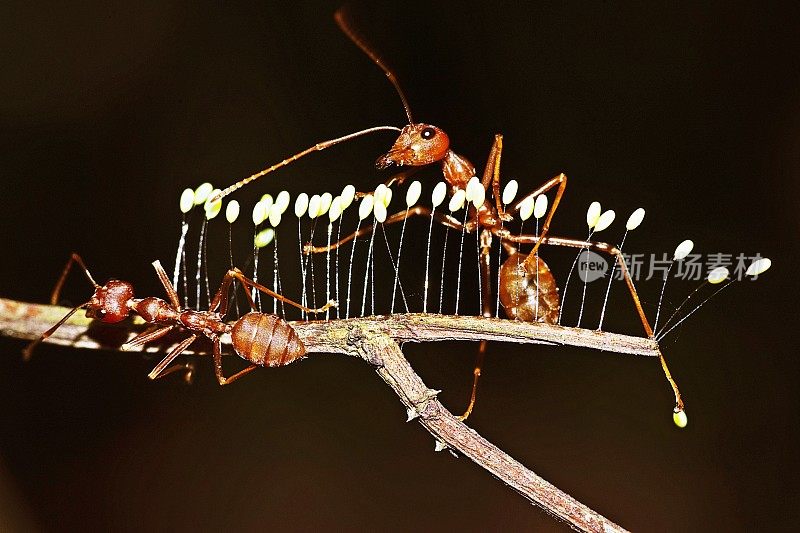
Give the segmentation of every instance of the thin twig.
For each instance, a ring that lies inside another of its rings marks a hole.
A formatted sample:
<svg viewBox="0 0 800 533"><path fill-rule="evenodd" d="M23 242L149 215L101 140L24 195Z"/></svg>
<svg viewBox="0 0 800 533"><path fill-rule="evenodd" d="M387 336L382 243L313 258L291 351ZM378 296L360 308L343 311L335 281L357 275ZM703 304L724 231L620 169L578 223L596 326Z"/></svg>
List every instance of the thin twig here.
<svg viewBox="0 0 800 533"><path fill-rule="evenodd" d="M530 323L482 317L412 313L372 317L334 320L328 321L290 322L304 343L309 353L342 353L341 347L351 329L358 326L362 331L384 334L399 342L466 341L492 341L576 346L623 354L658 357L658 344L650 339L601 331L536 323ZM134 337L145 326L141 319L114 325L97 323L77 313L51 336L46 342L75 348L117 350L121 344ZM0 298L0 336L33 340L67 313L69 309L64 307L29 303ZM100 332L114 330L127 333L122 340L115 338L113 344L103 340L108 336L92 334L95 328ZM133 348L129 351L149 351L146 346ZM162 351L168 346L160 345L150 351ZM230 344L229 336L224 335L222 344ZM190 355L194 353L191 349L183 353Z"/></svg>
<svg viewBox="0 0 800 533"><path fill-rule="evenodd" d="M482 437L447 410L437 399L438 391L429 389L411 367L398 346L390 337L382 334L365 336L356 325L351 330L349 341L358 347L359 355L376 367L379 375L395 392L409 411L409 419L418 416L421 423L441 445L437 449L449 448L466 456L542 509L581 530L595 532L626 531L619 526L571 497L533 472Z"/></svg>
<svg viewBox="0 0 800 533"><path fill-rule="evenodd" d="M394 391L408 410L409 419L417 418L441 445L467 457L547 512L584 531L624 531L624 529L582 504L541 478L479 435L447 410L437 399L438 392L427 387L402 354L397 342L423 342L447 340L486 340L525 343L562 344L643 356L658 356L658 345L652 340L604 332L534 323L525 323L491 318L416 314L402 314L383 317L360 318L322 322L298 322L293 325L309 352L339 353L359 357L375 367L378 374ZM62 307L19 302L0 298L0 335L24 339L34 339L69 311ZM117 335L113 345L98 339L103 337L97 327L91 320L76 315L50 337L47 342L79 348L100 349L116 349L143 326L142 321L109 327L126 335Z"/></svg>

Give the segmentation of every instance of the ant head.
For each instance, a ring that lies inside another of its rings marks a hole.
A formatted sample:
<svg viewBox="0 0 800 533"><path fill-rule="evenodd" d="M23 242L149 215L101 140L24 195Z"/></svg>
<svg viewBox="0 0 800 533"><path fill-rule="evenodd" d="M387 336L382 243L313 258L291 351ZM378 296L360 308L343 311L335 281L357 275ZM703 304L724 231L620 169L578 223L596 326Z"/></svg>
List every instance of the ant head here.
<svg viewBox="0 0 800 533"><path fill-rule="evenodd" d="M134 295L133 286L128 282L116 280L110 280L105 285L96 288L95 292L87 305L86 314L87 317L99 319L106 323L115 323L124 320L130 312L127 303Z"/></svg>
<svg viewBox="0 0 800 533"><path fill-rule="evenodd" d="M400 166L422 166L442 160L445 156L449 149L449 138L445 132L439 128L428 124L417 123L408 125L403 128L399 136L390 150L376 161L377 169L383 169L393 164Z"/></svg>

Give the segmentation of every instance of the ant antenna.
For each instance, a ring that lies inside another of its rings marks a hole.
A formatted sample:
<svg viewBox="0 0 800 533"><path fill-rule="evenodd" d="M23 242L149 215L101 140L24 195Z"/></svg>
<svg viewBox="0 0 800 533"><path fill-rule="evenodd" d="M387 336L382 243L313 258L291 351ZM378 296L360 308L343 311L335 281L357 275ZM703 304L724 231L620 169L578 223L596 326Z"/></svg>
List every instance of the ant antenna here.
<svg viewBox="0 0 800 533"><path fill-rule="evenodd" d="M287 165L315 151L320 151L335 145L363 135L379 131L391 131L402 132L400 128L389 126L377 126L349 134L344 136L319 143L287 158L282 161L244 179L226 188L220 192L215 192L208 200L213 203L218 201L251 182L282 167ZM410 124L414 123L407 100L392 70L386 65L384 61L372 48L355 30L350 23L345 8L340 8L334 15L334 19L341 30L355 44L374 62L380 67L394 87L400 98Z"/></svg>
<svg viewBox="0 0 800 533"><path fill-rule="evenodd" d="M343 7L335 12L334 18L341 31L373 61L385 74L394 87L400 97L410 125L414 123L406 97L400 86L398 81L392 70L376 52L352 26L347 7Z"/></svg>
<svg viewBox="0 0 800 533"><path fill-rule="evenodd" d="M85 302L73 308L60 320L53 326L42 334L23 349L23 358L25 361L29 361L36 346L49 337L62 325L77 311L88 306L90 302Z"/></svg>
<svg viewBox="0 0 800 533"><path fill-rule="evenodd" d="M208 202L215 203L253 181L282 167L286 166L295 161L313 152L324 150L332 146L363 135L379 131L390 131L401 132L401 129L393 126L377 126L358 131L341 137L318 143L281 161L230 186L219 192L217 192L208 198Z"/></svg>

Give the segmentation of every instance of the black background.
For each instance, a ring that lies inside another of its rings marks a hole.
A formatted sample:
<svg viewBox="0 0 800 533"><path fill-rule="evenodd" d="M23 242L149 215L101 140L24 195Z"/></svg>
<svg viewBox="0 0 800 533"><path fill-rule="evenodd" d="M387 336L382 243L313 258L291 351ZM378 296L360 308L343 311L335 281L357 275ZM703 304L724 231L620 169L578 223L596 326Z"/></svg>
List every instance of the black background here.
<svg viewBox="0 0 800 533"><path fill-rule="evenodd" d="M595 198L624 218L639 205L648 209L644 225L629 240L630 251L670 253L683 238L694 238L698 252L759 253L774 258L773 270L756 283L741 283L717 297L664 346L687 403L690 425L680 432L670 422L671 394L656 361L566 348L492 346L471 426L550 481L627 528L647 531L789 529L797 503L796 279L800 104L796 11L758 5L662 8L577 4L565 7L405 2L392 6L354 6L361 30L395 66L416 118L445 128L455 148L482 168L494 133L504 133L503 176L517 178L525 191L563 170L571 179L554 227L557 234L584 237L584 209ZM84 3L79 7L5 3L0 10L0 209L3 250L0 295L43 303L70 251L81 252L98 278L119 277L133 282L141 296L162 293L149 265L156 257L171 265L178 231L177 197L183 188L207 180L223 186L318 141L376 124L402 125L406 117L383 75L339 33L331 18L337 2L296 5L156 2L132 7ZM318 356L283 369L260 371L225 389L218 387L206 359L192 388L169 379L153 383L145 377L154 362L135 356L42 347L29 365L20 363L20 341L2 339L0 441L4 527L19 529L359 529L564 529L468 461L433 452L433 440L416 424L405 424L401 404L365 364L349 358ZM261 192L337 192L348 182L366 191L382 179L371 164L392 140L388 133L355 141L301 161L239 197L246 207ZM473 345L408 346L405 351L416 369L454 412L460 411L469 395ZM608 329L631 331L630 304L617 288ZM653 280L638 282L651 318L660 283ZM574 253L550 252L561 284ZM89 290L77 277L66 287L65 298L80 302ZM694 286L677 283L668 291L675 304ZM410 227L411 241L424 239L424 223ZM248 240L248 206L237 229ZM620 221L604 238L619 239ZM427 172L426 192L436 178Z"/></svg>

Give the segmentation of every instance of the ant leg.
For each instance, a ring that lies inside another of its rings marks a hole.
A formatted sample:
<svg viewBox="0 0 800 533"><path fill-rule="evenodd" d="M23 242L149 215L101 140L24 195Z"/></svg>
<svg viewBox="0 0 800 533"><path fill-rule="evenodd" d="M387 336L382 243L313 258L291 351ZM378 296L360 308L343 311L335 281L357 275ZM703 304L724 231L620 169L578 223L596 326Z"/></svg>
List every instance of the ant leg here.
<svg viewBox="0 0 800 533"><path fill-rule="evenodd" d="M557 237L540 237L528 235L517 236L504 234L503 238L522 244L543 244L576 248L585 248L612 256L617 263L624 280L627 286L639 318L643 326L647 338L655 340L653 330L646 316L636 289L622 254L617 247L602 242L586 241ZM673 390L676 403L676 412L683 411L684 405L678 387L669 370L665 357L659 347L659 359L665 376Z"/></svg>
<svg viewBox="0 0 800 533"><path fill-rule="evenodd" d="M156 327L143 332L121 346L121 349L125 351L130 350L136 347L141 346L164 336L176 327L170 324L170 326Z"/></svg>
<svg viewBox="0 0 800 533"><path fill-rule="evenodd" d="M265 293L291 305L300 305L260 285L245 277L239 269L234 267L230 269L223 278L220 286L210 304L209 311L218 312L224 317L227 312L229 297L229 289L234 279L239 279L246 287L248 282L253 286ZM256 304L250 291L244 290L252 311L260 311ZM327 305L318 311L307 308L301 308L309 312L320 312L328 309L331 305Z"/></svg>
<svg viewBox="0 0 800 533"><path fill-rule="evenodd" d="M166 326L164 327L154 327L142 333L121 347L124 350L129 350L136 347L158 339L164 336L175 328L175 326ZM155 379L159 379L176 372L185 371L183 378L187 384L191 384L193 380L195 365L194 361L188 361L186 362L173 365L160 372Z"/></svg>
<svg viewBox="0 0 800 533"><path fill-rule="evenodd" d="M250 281L249 278L245 278L239 269L234 267L226 273L221 284L210 305L209 310L213 312L218 312L224 316L227 312L229 288L234 279L240 279L239 276ZM249 290L244 290L252 311L258 312L259 310ZM264 287L268 294L272 292ZM284 297L277 294L279 300Z"/></svg>
<svg viewBox="0 0 800 533"><path fill-rule="evenodd" d="M176 358L192 344L198 335L196 334L192 334L181 342L148 374L148 378L154 380L172 372L173 371L165 372L166 367Z"/></svg>
<svg viewBox="0 0 800 533"><path fill-rule="evenodd" d="M374 226L364 226L357 231L327 246L313 246L310 242L304 246L303 253L307 255L313 253L322 253L330 251L340 247L353 239L368 235L374 230ZM408 210L407 215L405 210L399 212L388 217L382 225L388 225L400 222L406 217L419 216L431 216L431 211L428 207L416 206ZM462 223L453 217L435 211L434 218L443 225L456 230L461 231L464 227Z"/></svg>
<svg viewBox="0 0 800 533"><path fill-rule="evenodd" d="M482 275L481 279L482 303L482 313L484 317L491 317L491 303L490 273L491 233L484 229L481 235L481 257L480 266ZM481 375L481 371L488 343L487 341L481 341L473 372L473 382L471 396L466 410L458 419L464 422L471 414L475 405L478 382Z"/></svg>
<svg viewBox="0 0 800 533"><path fill-rule="evenodd" d="M543 239L547 235L551 221L563 195L567 182L567 176L562 173L557 176L547 181L537 189L527 195L515 203L512 207L512 211L518 211L522 202L529 198L535 197L548 191L557 185L558 189L542 227L540 235ZM537 241L528 256L530 258L535 258L540 242L541 241ZM536 259L530 259L531 262Z"/></svg>
<svg viewBox="0 0 800 533"><path fill-rule="evenodd" d="M280 301L293 306L308 313L320 313L336 305L336 302L330 301L320 308L315 309L309 308L271 290L247 277L238 269L235 268L230 270L226 273L223 285L228 284L235 278L246 287L254 288ZM251 307L255 310L255 305L251 298Z"/></svg>
<svg viewBox="0 0 800 533"><path fill-rule="evenodd" d="M164 288L170 302L176 311L180 311L181 308L178 296L176 291L168 277L159 260L155 260L152 264L156 271L156 273Z"/></svg>
<svg viewBox="0 0 800 533"><path fill-rule="evenodd" d="M482 184L485 190L488 190L491 184L497 212L500 219L506 221L511 220L511 216L506 214L502 204L500 188L500 176L499 171L503 145L503 136L496 133L494 142L490 151L486 166L482 180Z"/></svg>
<svg viewBox="0 0 800 533"><path fill-rule="evenodd" d="M185 371L185 374L183 375L183 379L187 385L191 385L193 381L195 368L196 368L194 361L186 361L188 362L174 364L170 367L162 372L158 377L159 379L164 377L170 374L181 371Z"/></svg>
<svg viewBox="0 0 800 533"><path fill-rule="evenodd" d="M224 317L227 313L229 290L233 277L231 277L226 274L223 278L220 286L210 304L209 311L214 312L219 312ZM249 291L245 291L251 306L251 310L258 311L257 307Z"/></svg>
<svg viewBox="0 0 800 533"><path fill-rule="evenodd" d="M213 351L215 374L220 385L225 385L233 382L258 367L258 365L253 364L250 366L227 378L223 376L221 345L219 337L215 336L213 339L214 353Z"/></svg>
<svg viewBox="0 0 800 533"><path fill-rule="evenodd" d="M473 411L476 401L477 388L486 351L488 345L488 341L481 341L479 347L478 354L476 358L475 366L473 372L473 382L470 399L467 407L464 413L457 418L461 421L466 421Z"/></svg>
<svg viewBox="0 0 800 533"><path fill-rule="evenodd" d="M72 309L60 320L48 330L41 334L41 336L30 343L23 349L23 360L27 362L31 359L34 348L40 343L50 336L74 314L77 310L87 306L89 302L87 302L77 306Z"/></svg>
<svg viewBox="0 0 800 533"><path fill-rule="evenodd" d="M89 281L94 287L95 289L99 287L89 271L80 255L73 252L55 286L51 294L50 303L52 305L57 305L61 290L68 274L70 271L73 264L77 263Z"/></svg>

